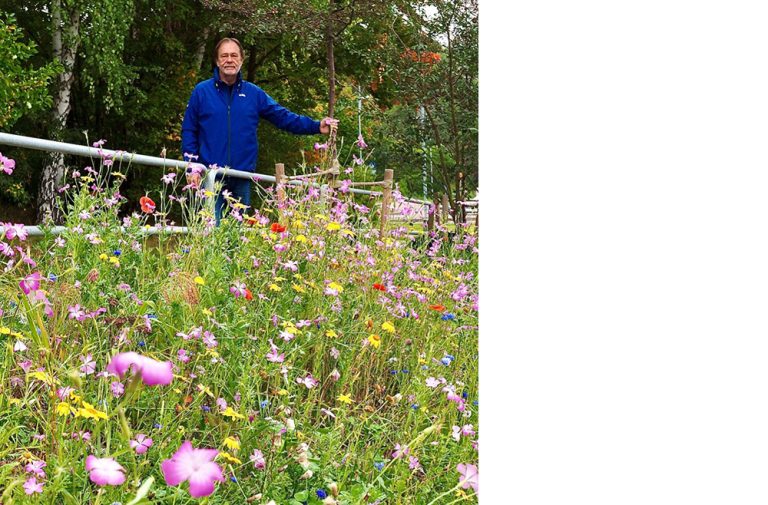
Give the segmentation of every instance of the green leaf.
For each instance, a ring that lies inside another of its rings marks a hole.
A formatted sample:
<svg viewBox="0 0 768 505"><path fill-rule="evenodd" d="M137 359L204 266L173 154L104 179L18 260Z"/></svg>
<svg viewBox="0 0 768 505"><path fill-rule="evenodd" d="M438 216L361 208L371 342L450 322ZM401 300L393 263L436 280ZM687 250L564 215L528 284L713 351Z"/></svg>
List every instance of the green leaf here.
<svg viewBox="0 0 768 505"><path fill-rule="evenodd" d="M299 492L294 495L294 499L300 502L306 501L308 498L308 491L304 490Z"/></svg>
<svg viewBox="0 0 768 505"><path fill-rule="evenodd" d="M154 477L150 476L144 481L138 490L136 496L129 502L125 505L137 505L148 493L151 487L154 482Z"/></svg>

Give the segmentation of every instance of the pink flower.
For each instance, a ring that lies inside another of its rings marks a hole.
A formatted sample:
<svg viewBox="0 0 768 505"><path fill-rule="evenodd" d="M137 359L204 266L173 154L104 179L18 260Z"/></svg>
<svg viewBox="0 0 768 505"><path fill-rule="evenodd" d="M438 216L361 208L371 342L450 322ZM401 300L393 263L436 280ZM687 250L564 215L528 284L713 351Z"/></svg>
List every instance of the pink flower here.
<svg viewBox="0 0 768 505"><path fill-rule="evenodd" d="M145 435L140 433L141 434L137 434L135 439L130 441L130 447L134 449L137 454L144 454L153 444L153 440Z"/></svg>
<svg viewBox="0 0 768 505"><path fill-rule="evenodd" d="M79 360L80 359L83 364L80 368L80 371L85 375L89 375L95 373L96 362L92 359L92 355L90 353L85 356L80 356Z"/></svg>
<svg viewBox="0 0 768 505"><path fill-rule="evenodd" d="M420 462L419 462L418 458L414 456L410 456L409 459L409 468L412 470L417 470L421 468Z"/></svg>
<svg viewBox="0 0 768 505"><path fill-rule="evenodd" d="M271 347L271 351L266 355L267 360L274 363L280 363L284 361L285 357L284 353L278 355L278 348L274 344L270 338L269 342Z"/></svg>
<svg viewBox="0 0 768 505"><path fill-rule="evenodd" d="M457 471L461 474L460 483L463 489L467 489L471 486L475 493L479 493L478 469L475 465L462 463L462 464L457 465Z"/></svg>
<svg viewBox="0 0 768 505"><path fill-rule="evenodd" d="M40 287L41 276L39 272L35 272L27 276L21 281L20 280L19 285L24 293L28 295L30 292L37 291Z"/></svg>
<svg viewBox="0 0 768 505"><path fill-rule="evenodd" d="M306 386L308 390L314 387L319 383L312 375L308 373L304 378L297 378L296 381L298 384L302 384Z"/></svg>
<svg viewBox="0 0 768 505"><path fill-rule="evenodd" d="M11 240L18 237L20 241L24 241L28 236L28 232L24 224L13 224L9 222L4 224L5 230L6 239Z"/></svg>
<svg viewBox="0 0 768 505"><path fill-rule="evenodd" d="M160 385L168 385L173 381L172 364L170 361L161 362L148 357L142 356L135 352L126 352L115 355L107 366L106 370L123 378L127 371L133 367L135 373L140 372L142 380L147 386Z"/></svg>
<svg viewBox="0 0 768 505"><path fill-rule="evenodd" d="M194 449L190 441L185 441L172 457L162 462L161 467L166 483L170 486L176 486L189 480L189 491L191 496L195 498L211 495L214 491L214 481L225 482L221 468L212 460L217 456L219 451L214 449Z"/></svg>
<svg viewBox="0 0 768 505"><path fill-rule="evenodd" d="M357 141L355 143L360 149L364 149L368 147L363 138L362 134L359 134L358 137Z"/></svg>
<svg viewBox="0 0 768 505"><path fill-rule="evenodd" d="M46 467L46 462L41 460L36 460L28 463L25 467L25 471L28 473L34 473L38 477L45 478L46 474L43 468Z"/></svg>
<svg viewBox="0 0 768 505"><path fill-rule="evenodd" d="M393 451L392 456L394 459L398 459L404 456L409 454L410 450L407 446L401 447L399 443L397 444L396 444L394 452Z"/></svg>
<svg viewBox="0 0 768 505"><path fill-rule="evenodd" d="M121 382L117 381L113 381L110 385L110 390L114 397L119 397L123 395L125 390L124 386Z"/></svg>
<svg viewBox="0 0 768 505"><path fill-rule="evenodd" d="M109 485L119 485L125 483L125 469L112 458L97 458L90 454L86 459L85 467L89 473L89 477L92 482L100 486Z"/></svg>
<svg viewBox="0 0 768 505"><path fill-rule="evenodd" d="M12 175L13 171L15 167L15 160L9 158L4 156L0 152L0 171L4 172L8 175Z"/></svg>
<svg viewBox="0 0 768 505"><path fill-rule="evenodd" d="M32 476L27 479L23 485L24 490L27 495L31 495L34 493L43 493L43 484L38 482L37 481L36 477Z"/></svg>
<svg viewBox="0 0 768 505"><path fill-rule="evenodd" d="M260 450L254 449L253 453L250 457L250 459L253 463L255 468L260 470L265 468L266 464L263 454Z"/></svg>
<svg viewBox="0 0 768 505"><path fill-rule="evenodd" d="M245 297L246 295L246 287L244 283L240 282L235 282L233 286L230 287L230 291L234 296L236 298L241 297Z"/></svg>

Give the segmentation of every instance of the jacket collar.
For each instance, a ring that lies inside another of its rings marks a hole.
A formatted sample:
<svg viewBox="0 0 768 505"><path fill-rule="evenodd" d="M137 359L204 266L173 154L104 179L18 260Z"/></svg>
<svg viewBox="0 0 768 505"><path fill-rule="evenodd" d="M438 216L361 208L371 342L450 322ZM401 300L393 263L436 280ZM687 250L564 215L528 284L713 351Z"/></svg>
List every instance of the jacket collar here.
<svg viewBox="0 0 768 505"><path fill-rule="evenodd" d="M218 66L215 66L213 75L214 81L217 85L228 85L221 79ZM238 71L236 83L235 81L234 86L239 86L242 81L242 71Z"/></svg>

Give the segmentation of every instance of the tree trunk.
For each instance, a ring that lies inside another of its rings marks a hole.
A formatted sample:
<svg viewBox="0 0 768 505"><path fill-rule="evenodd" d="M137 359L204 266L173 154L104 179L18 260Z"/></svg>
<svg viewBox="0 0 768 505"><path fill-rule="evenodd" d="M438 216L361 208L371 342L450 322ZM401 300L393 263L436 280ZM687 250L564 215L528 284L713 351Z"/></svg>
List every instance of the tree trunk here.
<svg viewBox="0 0 768 505"><path fill-rule="evenodd" d="M53 36L52 40L54 57L63 65L64 70L59 76L54 94L53 113L48 137L52 140L60 140L71 109L70 97L74 80L74 68L79 42L80 11L76 6L67 11L62 7L61 0L56 0L52 5ZM55 223L60 223L63 217L62 208L56 205L57 189L62 185L65 174L64 156L60 153L51 153L47 156L42 172L42 177L38 195L38 210L37 219L40 224L51 218Z"/></svg>
<svg viewBox="0 0 768 505"><path fill-rule="evenodd" d="M207 70L202 68L205 57L205 51L208 39L210 32L210 27L206 26L203 31L200 38L197 49L195 53L194 67L198 73L199 72L206 76L205 70Z"/></svg>

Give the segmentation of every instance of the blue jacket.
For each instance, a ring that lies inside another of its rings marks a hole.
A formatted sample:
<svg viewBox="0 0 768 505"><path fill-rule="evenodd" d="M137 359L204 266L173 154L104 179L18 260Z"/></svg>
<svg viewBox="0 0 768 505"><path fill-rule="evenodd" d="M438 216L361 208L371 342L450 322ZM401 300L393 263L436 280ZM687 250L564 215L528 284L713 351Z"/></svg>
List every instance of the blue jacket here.
<svg viewBox="0 0 768 505"><path fill-rule="evenodd" d="M196 162L208 165L214 164L238 170L255 171L258 158L258 141L257 132L260 118L264 118L279 128L295 134L319 134L320 122L294 113L279 104L259 87L242 79L240 72L235 84L230 87L220 79L219 69L215 68L213 77L196 85L189 100L182 125L182 152L199 156Z"/></svg>

